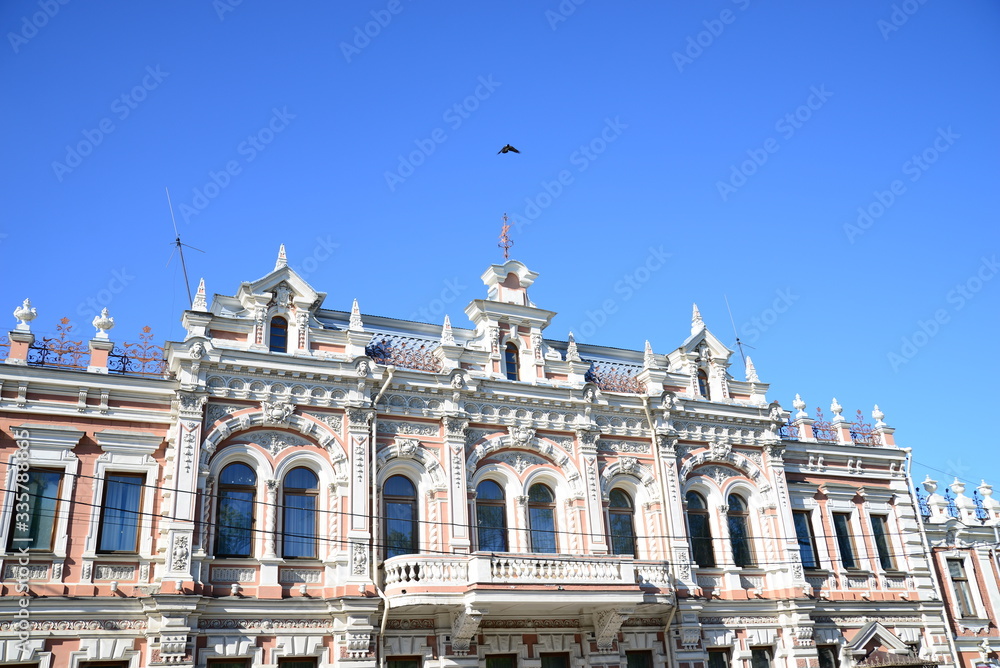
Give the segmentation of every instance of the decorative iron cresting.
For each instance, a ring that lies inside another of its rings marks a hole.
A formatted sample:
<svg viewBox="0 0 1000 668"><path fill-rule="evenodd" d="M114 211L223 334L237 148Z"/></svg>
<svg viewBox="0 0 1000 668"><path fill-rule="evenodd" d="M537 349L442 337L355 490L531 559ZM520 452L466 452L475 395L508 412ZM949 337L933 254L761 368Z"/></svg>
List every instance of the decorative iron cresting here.
<svg viewBox="0 0 1000 668"><path fill-rule="evenodd" d="M428 341L398 337L376 336L370 341L365 350L367 356L379 364L392 365L403 368L436 373L441 372L441 362L432 354L436 345Z"/></svg>
<svg viewBox="0 0 1000 668"><path fill-rule="evenodd" d="M816 440L821 441L835 442L838 440L836 430L830 422L825 419L821 408L817 408L817 415L813 425L813 435Z"/></svg>
<svg viewBox="0 0 1000 668"><path fill-rule="evenodd" d="M856 421L849 423L852 441L858 445L866 445L876 447L882 445L879 433L875 431L870 423L864 421L862 412L859 408Z"/></svg>
<svg viewBox="0 0 1000 668"><path fill-rule="evenodd" d="M646 394L646 385L635 378L640 368L636 367L603 365L591 360L591 365L585 376L585 381L594 383L603 391L637 394Z"/></svg>
<svg viewBox="0 0 1000 668"><path fill-rule="evenodd" d="M130 375L159 376L163 375L166 369L166 364L163 358L163 347L154 344L151 327L147 325L141 331L138 344L125 342L115 346L108 358L108 367L109 373L117 373Z"/></svg>
<svg viewBox="0 0 1000 668"><path fill-rule="evenodd" d="M81 340L73 340L69 337L76 335L73 331L74 326L67 317L63 317L56 328L57 335L53 337L43 337L35 342L29 347L27 363L33 366L86 369L89 363L90 352L88 342Z"/></svg>

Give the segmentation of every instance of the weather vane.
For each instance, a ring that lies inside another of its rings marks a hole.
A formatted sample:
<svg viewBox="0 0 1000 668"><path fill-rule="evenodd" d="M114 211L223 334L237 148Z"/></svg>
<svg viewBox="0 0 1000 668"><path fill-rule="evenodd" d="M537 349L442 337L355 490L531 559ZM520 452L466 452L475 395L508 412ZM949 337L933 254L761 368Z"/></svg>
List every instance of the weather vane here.
<svg viewBox="0 0 1000 668"><path fill-rule="evenodd" d="M505 260L509 259L509 250L513 243L508 234L510 228L508 216L504 212L502 230L498 247L502 248L504 252L504 258Z"/></svg>

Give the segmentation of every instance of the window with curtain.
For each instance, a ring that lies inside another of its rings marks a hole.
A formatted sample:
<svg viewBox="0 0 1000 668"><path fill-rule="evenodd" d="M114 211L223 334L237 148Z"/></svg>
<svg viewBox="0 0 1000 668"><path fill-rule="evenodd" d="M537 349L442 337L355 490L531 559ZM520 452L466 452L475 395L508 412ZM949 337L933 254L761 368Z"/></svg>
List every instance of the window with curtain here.
<svg viewBox="0 0 1000 668"><path fill-rule="evenodd" d="M873 541L875 545L880 565L883 570L893 570L895 566L889 541L888 534L888 517L884 515L872 515L871 518Z"/></svg>
<svg viewBox="0 0 1000 668"><path fill-rule="evenodd" d="M478 530L478 549L482 551L503 552L508 551L505 497L502 489L495 481L487 480L480 483L476 489L476 511Z"/></svg>
<svg viewBox="0 0 1000 668"><path fill-rule="evenodd" d="M793 517L800 554L800 557L804 568L809 569L815 569L819 567L818 558L815 547L815 540L810 520L810 515L809 511L793 511Z"/></svg>
<svg viewBox="0 0 1000 668"><path fill-rule="evenodd" d="M384 502L384 539L386 559L401 555L417 553L418 542L416 489L411 481L406 477L398 475L391 477L386 481L383 494Z"/></svg>
<svg viewBox="0 0 1000 668"><path fill-rule="evenodd" d="M975 612L972 595L967 574L965 570L963 559L949 559L947 562L949 573L958 607L960 617L975 617Z"/></svg>
<svg viewBox="0 0 1000 668"><path fill-rule="evenodd" d="M518 369L518 350L515 344L508 342L505 347L505 375L508 380L519 380Z"/></svg>
<svg viewBox="0 0 1000 668"><path fill-rule="evenodd" d="M612 489L609 495L609 523L612 553L618 555L636 555L636 538L634 526L634 505L628 493L620 489Z"/></svg>
<svg viewBox="0 0 1000 668"><path fill-rule="evenodd" d="M138 548L138 529L144 476L136 474L107 473L105 477L103 501L98 536L98 552L116 552L135 553Z"/></svg>
<svg viewBox="0 0 1000 668"><path fill-rule="evenodd" d="M736 494L730 494L728 498L728 509L727 518L734 564L739 567L751 567L755 565L749 529L749 513L746 501L740 496Z"/></svg>
<svg viewBox="0 0 1000 668"><path fill-rule="evenodd" d="M708 376L705 370L699 369L697 373L697 378L699 394L706 399L710 399L710 391L709 387Z"/></svg>
<svg viewBox="0 0 1000 668"><path fill-rule="evenodd" d="M686 495L686 513L692 551L692 558L699 567L715 567L714 549L707 505L704 498L696 492L690 490Z"/></svg>
<svg viewBox="0 0 1000 668"><path fill-rule="evenodd" d="M59 497L62 472L48 469L30 469L27 473L27 482L19 482L18 491L18 498L12 514L12 528L10 532L9 549L15 551L22 549L45 551L51 551L53 547L54 534L59 504ZM26 487L27 499L22 498Z"/></svg>
<svg viewBox="0 0 1000 668"><path fill-rule="evenodd" d="M317 558L317 522L318 478L314 472L304 466L291 470L285 477L283 483L283 528L282 557L287 558Z"/></svg>
<svg viewBox="0 0 1000 668"><path fill-rule="evenodd" d="M546 485L538 483L531 486L528 495L528 518L530 533L530 551L537 553L557 553L557 548L555 530L555 498L552 492Z"/></svg>
<svg viewBox="0 0 1000 668"><path fill-rule="evenodd" d="M288 329L288 325L286 319L280 316L273 316L270 322L269 343L269 350L272 352L287 353Z"/></svg>
<svg viewBox="0 0 1000 668"><path fill-rule="evenodd" d="M219 485L216 524L217 523L215 555L221 557L248 557L252 555L255 494L257 481L256 474L247 464L233 463L224 468L219 477Z"/></svg>
<svg viewBox="0 0 1000 668"><path fill-rule="evenodd" d="M850 528L850 515L846 513L834 513L833 518L834 528L843 566L847 569L854 569L858 568L854 547L853 539Z"/></svg>

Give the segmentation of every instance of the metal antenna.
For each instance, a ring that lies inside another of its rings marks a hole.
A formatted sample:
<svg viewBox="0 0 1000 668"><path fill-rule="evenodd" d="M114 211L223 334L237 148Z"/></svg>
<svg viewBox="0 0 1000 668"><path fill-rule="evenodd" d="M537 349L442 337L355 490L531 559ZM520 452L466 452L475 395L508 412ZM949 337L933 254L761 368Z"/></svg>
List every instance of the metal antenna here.
<svg viewBox="0 0 1000 668"><path fill-rule="evenodd" d="M169 189L165 187L168 204L175 234L175 239L173 243L179 254L183 272L185 284L187 291L189 304L193 302L193 298L190 287L186 265L183 253L183 247L187 246L199 252L203 251L187 244L182 244L179 234L169 194ZM167 267L174 253L171 252L171 256L168 258Z"/></svg>
<svg viewBox="0 0 1000 668"><path fill-rule="evenodd" d="M743 343L739 338L738 333L729 303L726 295L724 293L724 298L727 306L727 310L729 314L736 338L736 344L739 350L744 363L744 367L746 368L746 357L743 350L744 345L752 349L753 347Z"/></svg>

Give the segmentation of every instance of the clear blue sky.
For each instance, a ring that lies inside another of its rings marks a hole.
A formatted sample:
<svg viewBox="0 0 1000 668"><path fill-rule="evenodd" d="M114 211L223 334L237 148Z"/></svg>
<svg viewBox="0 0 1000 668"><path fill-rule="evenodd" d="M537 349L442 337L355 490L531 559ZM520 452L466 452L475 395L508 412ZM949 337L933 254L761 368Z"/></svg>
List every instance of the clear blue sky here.
<svg viewBox="0 0 1000 668"><path fill-rule="evenodd" d="M187 301L176 259L166 267L173 235L163 187L170 187L183 241L206 252L187 254L192 283L205 276L209 292L228 293L271 270L279 242L332 309L348 309L356 296L364 312L466 323L464 304L485 294L477 277L501 256L496 240L504 211L515 218L513 255L541 274L531 292L536 305L559 312L546 334L560 340L572 329L586 342L668 352L687 336L692 301L721 340L735 342L723 295L771 395L789 409L795 392L827 412L835 395L848 414L880 404L901 445L915 448L914 477L1000 481L1000 443L990 421L997 405L998 243L1000 5L991 1L765 3L753 0L696 3L518 2L437 3L420 1L107 3L11 0L0 5L3 175L0 223L4 310L30 296L39 312L35 331L51 331L67 315L89 336L92 305L106 303L117 322L112 338L130 341L148 323L161 339L182 337L179 316ZM509 141L521 154L495 155Z"/></svg>

